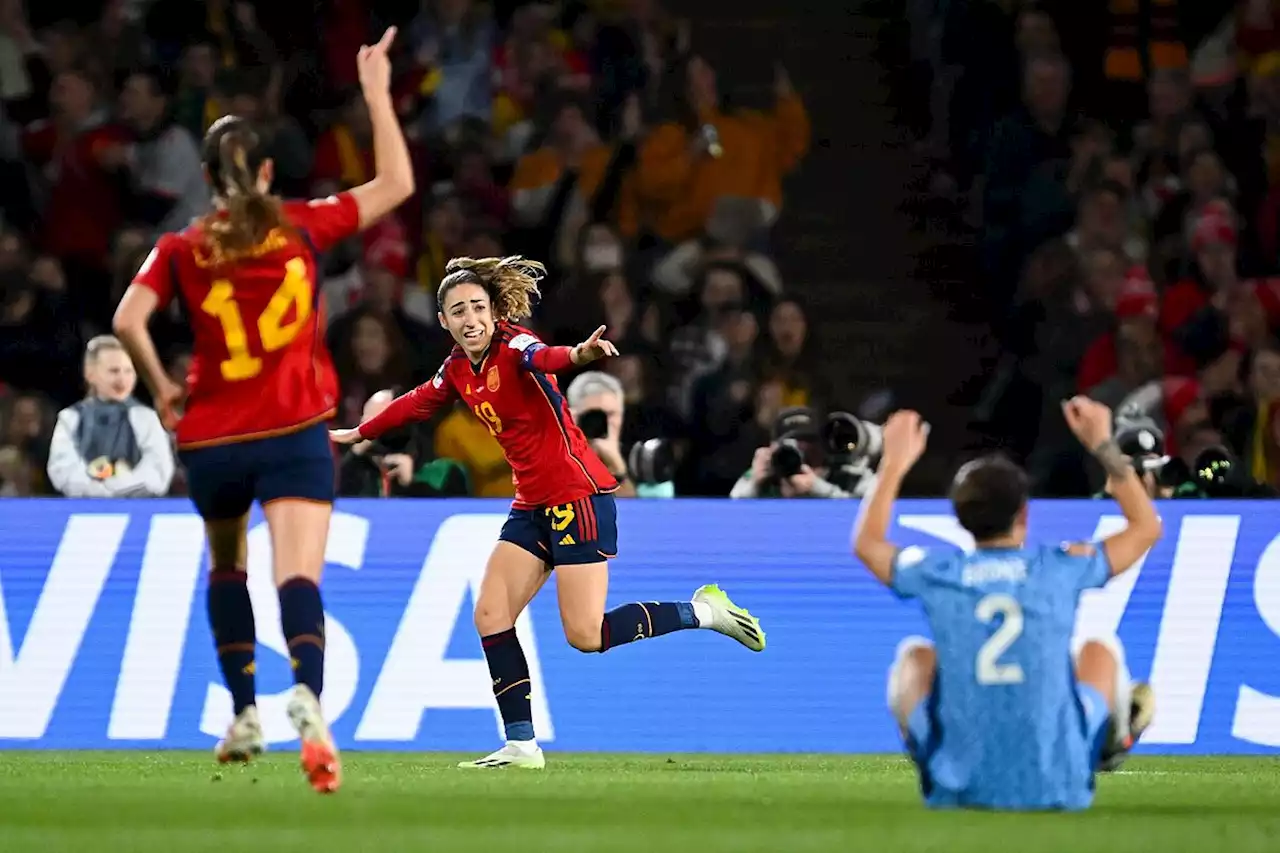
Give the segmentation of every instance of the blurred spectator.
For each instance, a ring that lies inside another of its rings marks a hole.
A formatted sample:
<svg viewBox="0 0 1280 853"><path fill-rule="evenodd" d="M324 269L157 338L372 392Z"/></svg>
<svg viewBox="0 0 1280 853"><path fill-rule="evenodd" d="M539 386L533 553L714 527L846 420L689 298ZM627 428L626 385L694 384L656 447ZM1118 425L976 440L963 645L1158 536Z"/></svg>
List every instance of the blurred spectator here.
<svg viewBox="0 0 1280 853"><path fill-rule="evenodd" d="M23 247L14 234L0 236L0 254L5 255L0 273L0 376L21 378L25 384L44 389L59 400L74 400L82 388L78 365L81 340L78 328L78 318L61 264L52 256L41 256L28 266Z"/></svg>
<svg viewBox="0 0 1280 853"><path fill-rule="evenodd" d="M151 58L151 45L143 27L137 21L130 19L127 0L105 0L100 17L89 31L89 38L95 46L95 54L101 58L106 72L114 78L144 66Z"/></svg>
<svg viewBox="0 0 1280 853"><path fill-rule="evenodd" d="M1018 270L1032 250L1045 240L1069 229L1072 206L1064 181L1074 154L1071 143L1075 125L1066 108L1070 91L1070 68L1064 57L1046 54L1027 59L1023 80L1023 107L996 123L986 161L986 180L982 207L984 218L983 253L996 304L1006 304L1013 292Z"/></svg>
<svg viewBox="0 0 1280 853"><path fill-rule="evenodd" d="M273 163L273 189L284 197L304 197L308 195L313 155L310 143L298 122L279 111L280 88L282 79L278 68L230 69L221 73L215 81L214 94L218 108L223 112L236 115L254 121L259 132L263 133L268 141L266 151Z"/></svg>
<svg viewBox="0 0 1280 853"><path fill-rule="evenodd" d="M618 380L621 386L625 413L620 440L624 446L631 446L637 442L654 438L677 439L682 436L682 425L672 412L663 404L660 389L656 388L647 367L657 363L651 351L646 351L642 354L624 351L620 357L608 360L605 364L606 371Z"/></svg>
<svg viewBox="0 0 1280 853"><path fill-rule="evenodd" d="M90 393L84 400L59 412L49 451L48 477L56 491L68 497L154 497L166 494L174 473L174 457L170 440L155 411L132 398L137 378L132 363L117 339L106 335L91 339L85 352L84 377Z"/></svg>
<svg viewBox="0 0 1280 853"><path fill-rule="evenodd" d="M668 94L673 100L666 122L655 128L643 144L639 155L637 193L650 212L652 232L673 246L701 235L719 197L734 196L755 201L766 226L772 225L782 206L781 178L796 167L807 150L810 139L809 118L784 69L776 68L774 87L776 102L773 114L747 112L725 113L715 71L702 57L694 56L683 63L683 82Z"/></svg>
<svg viewBox="0 0 1280 853"><path fill-rule="evenodd" d="M585 416L589 419L594 415L604 418L605 435L590 438L591 447L620 484L617 494L623 497L637 497L637 485L629 478L627 462L621 443L625 413L625 396L621 382L611 375L598 371L588 371L578 375L568 386L565 392L566 400L575 421L582 425Z"/></svg>
<svg viewBox="0 0 1280 853"><path fill-rule="evenodd" d="M676 330L669 339L670 363L669 391L671 407L676 411L688 417L692 406L691 395L698 379L719 369L727 355L727 345L721 329L727 323L735 320L745 306L745 290L741 273L734 266L718 265L706 269L701 290L700 311L693 321Z"/></svg>
<svg viewBox="0 0 1280 853"><path fill-rule="evenodd" d="M737 262L748 274L748 280L762 297L777 297L783 292L781 276L776 265L766 254L751 249L752 241L765 230L764 213L758 204L747 199L732 197L722 197L716 201L704 235L681 243L655 265L652 276L653 285L676 299L687 296L708 264L719 262Z"/></svg>
<svg viewBox="0 0 1280 853"><path fill-rule="evenodd" d="M342 392L337 419L340 423L359 423L364 404L377 390L388 389L401 393L413 386L412 360L403 336L397 328L393 317L370 310L357 310L351 318L350 324L342 327L343 337L334 339L332 344L336 367Z"/></svg>
<svg viewBox="0 0 1280 853"><path fill-rule="evenodd" d="M487 426L460 402L440 421L435 430L434 447L435 456L440 459L450 459L462 466L467 472L473 496L511 498L515 493L512 471L498 442Z"/></svg>
<svg viewBox="0 0 1280 853"><path fill-rule="evenodd" d="M439 135L463 118L489 119L492 107L490 56L494 38L493 27L485 7L471 0L423 0L422 11L408 29L408 43L417 70L415 95L422 100L416 106L417 124L425 136Z"/></svg>
<svg viewBox="0 0 1280 853"><path fill-rule="evenodd" d="M460 256L465 238L466 220L460 199L452 193L442 193L429 200L420 256L417 267L417 278L419 286L433 294L444 275L444 268L451 258Z"/></svg>
<svg viewBox="0 0 1280 853"><path fill-rule="evenodd" d="M55 79L51 95L53 118L32 124L23 136L25 158L39 171L39 182L45 193L40 248L59 257L67 271L77 304L82 305L83 316L105 329L112 311L106 272L113 231L122 224L124 209L122 194L109 168L111 158L128 139L122 129L107 123L94 73L84 67L61 72Z"/></svg>
<svg viewBox="0 0 1280 853"><path fill-rule="evenodd" d="M1222 416L1224 437L1232 450L1251 467L1255 479L1275 484L1273 480L1258 476L1267 474L1257 463L1259 456L1259 443L1266 434L1270 411L1280 399L1280 339L1272 337L1254 352L1244 366L1246 393L1237 401L1237 405Z"/></svg>
<svg viewBox="0 0 1280 853"><path fill-rule="evenodd" d="M209 0L194 6L187 0L154 0L146 14L146 28L162 52L168 53L197 39L208 38L217 50L217 60L223 67L262 65L272 62L276 57L276 51L270 39L259 26L254 3L243 0Z"/></svg>
<svg viewBox="0 0 1280 853"><path fill-rule="evenodd" d="M408 370L414 376L425 375L438 359L437 345L442 335L427 322L436 323L433 298L428 306L420 306L413 315L406 310L404 268L407 259L367 256L357 272L359 301L332 318L327 337L334 352L342 350L345 341L354 341L358 332L356 327L367 318L375 318L390 325L396 330L398 338L404 344Z"/></svg>
<svg viewBox="0 0 1280 853"><path fill-rule="evenodd" d="M813 342L809 335L808 320L802 305L796 298L783 298L775 304L769 316L763 367L765 378L780 381L783 387L783 405L787 407L806 406L812 407L826 402L827 395Z"/></svg>
<svg viewBox="0 0 1280 853"><path fill-rule="evenodd" d="M511 205L507 189L496 182L491 162L484 148L478 144L469 144L459 148L456 153L456 162L454 170L454 189L463 205L471 210L491 228L505 229L511 217ZM499 253L471 254L472 257L495 256Z"/></svg>
<svg viewBox="0 0 1280 853"><path fill-rule="evenodd" d="M421 435L413 428L386 437L378 442L364 441L346 448L339 463L338 494L349 497L460 497L469 494L465 470L451 460L442 459L424 463ZM363 406L361 420L368 420L384 409L395 396L390 391L378 391Z"/></svg>
<svg viewBox="0 0 1280 853"><path fill-rule="evenodd" d="M595 218L591 215L597 203L597 192L606 186L606 172L612 160L610 147L604 144L594 128L583 103L575 99L565 99L556 108L546 144L519 159L509 185L514 223L527 232L526 241L532 245L551 245L556 248L547 260L561 270L574 269L580 230Z"/></svg>
<svg viewBox="0 0 1280 853"><path fill-rule="evenodd" d="M762 371L755 358L759 326L754 314L738 309L718 321L718 331L725 343L725 358L717 370L698 379L693 387L690 420L690 455L697 460L695 494L725 495L740 475L755 446L754 435L743 426L751 422L754 391Z"/></svg>
<svg viewBox="0 0 1280 853"><path fill-rule="evenodd" d="M181 230L209 209L210 198L195 141L188 131L172 122L167 98L159 71L141 70L132 72L125 81L120 101L120 118L133 134L132 143L104 149L99 158L106 168L115 170L125 178L130 190L126 200L126 218L150 227L152 241L161 233Z"/></svg>
<svg viewBox="0 0 1280 853"><path fill-rule="evenodd" d="M1115 410L1130 393L1164 374L1165 354L1158 324L1158 300L1154 284L1144 267L1134 266L1129 270L1118 292L1114 309L1116 328L1096 338L1085 353L1080 365L1076 389ZM1105 258L1109 253L1106 249L1097 253Z"/></svg>
<svg viewBox="0 0 1280 853"><path fill-rule="evenodd" d="M0 422L4 429L0 439L0 489L16 496L27 496L47 492L44 471L48 457L49 431L46 407L39 397L29 394L18 394L9 398L0 410L4 415Z"/></svg>
<svg viewBox="0 0 1280 853"><path fill-rule="evenodd" d="M371 179L375 172L372 144L372 132L366 102L358 90L348 95L338 119L318 139L312 168L310 193L316 196L324 196L356 187Z"/></svg>
<svg viewBox="0 0 1280 853"><path fill-rule="evenodd" d="M184 47L179 66L179 85L174 100L173 116L177 124L187 129L194 138L202 139L209 126L224 112L214 93L219 63L216 44L209 40L197 40Z"/></svg>

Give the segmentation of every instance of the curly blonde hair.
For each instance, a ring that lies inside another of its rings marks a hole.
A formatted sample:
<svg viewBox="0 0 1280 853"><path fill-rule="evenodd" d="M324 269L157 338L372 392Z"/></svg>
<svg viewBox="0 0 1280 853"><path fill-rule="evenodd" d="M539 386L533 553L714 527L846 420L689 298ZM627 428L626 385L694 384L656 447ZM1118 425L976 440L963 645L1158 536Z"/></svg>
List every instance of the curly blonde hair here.
<svg viewBox="0 0 1280 853"><path fill-rule="evenodd" d="M437 303L442 309L448 292L457 286L466 283L476 283L483 287L490 297L494 315L497 319L515 322L532 316L534 305L540 297L539 281L545 277L546 269L542 263L526 259L521 256L475 259L464 257L449 261L437 294Z"/></svg>

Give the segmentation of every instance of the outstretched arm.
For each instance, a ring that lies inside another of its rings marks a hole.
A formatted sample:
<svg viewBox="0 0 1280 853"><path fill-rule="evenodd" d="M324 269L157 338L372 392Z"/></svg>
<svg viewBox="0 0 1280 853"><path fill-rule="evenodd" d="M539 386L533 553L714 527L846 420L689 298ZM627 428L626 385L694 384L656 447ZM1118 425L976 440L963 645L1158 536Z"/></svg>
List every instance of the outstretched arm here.
<svg viewBox="0 0 1280 853"><path fill-rule="evenodd" d="M567 370L575 366L583 366L601 358L620 355L616 346L609 341L601 339L606 327L602 325L584 342L573 347L563 346L549 346L534 340L517 349L522 349L521 364L527 369L546 374L553 374ZM512 344L520 342L519 337Z"/></svg>
<svg viewBox="0 0 1280 853"><path fill-rule="evenodd" d="M364 440L376 440L384 434L413 422L425 421L443 406L457 399L457 394L446 378L443 368L429 381L394 399L375 415L366 419L356 428L330 431L331 440L339 444L354 444Z"/></svg>
<svg viewBox="0 0 1280 853"><path fill-rule="evenodd" d="M884 450L875 485L870 495L861 503L859 516L855 524L854 553L883 584L892 585L894 565L899 548L888 540L888 530L892 517L893 503L897 499L905 476L922 454L926 446L928 427L917 412L901 411L891 416L884 426Z"/></svg>

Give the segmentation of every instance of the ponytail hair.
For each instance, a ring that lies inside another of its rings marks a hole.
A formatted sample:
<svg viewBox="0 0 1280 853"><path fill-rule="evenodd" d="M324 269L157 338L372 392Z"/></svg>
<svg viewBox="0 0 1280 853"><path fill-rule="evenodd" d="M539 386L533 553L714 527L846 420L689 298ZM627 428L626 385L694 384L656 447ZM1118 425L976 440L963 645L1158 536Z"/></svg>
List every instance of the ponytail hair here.
<svg viewBox="0 0 1280 853"><path fill-rule="evenodd" d="M275 230L289 227L278 198L258 189L258 175L266 157L262 137L246 119L225 115L210 127L203 144L203 159L213 193L222 208L203 217L202 225L214 266L229 263L250 254Z"/></svg>
<svg viewBox="0 0 1280 853"><path fill-rule="evenodd" d="M538 283L547 274L543 263L524 259L521 255L499 258L456 258L448 262L443 279L437 293L437 303L442 309L448 292L456 286L467 283L480 284L489 295L494 315L498 320L517 322L531 316L535 304L541 296Z"/></svg>

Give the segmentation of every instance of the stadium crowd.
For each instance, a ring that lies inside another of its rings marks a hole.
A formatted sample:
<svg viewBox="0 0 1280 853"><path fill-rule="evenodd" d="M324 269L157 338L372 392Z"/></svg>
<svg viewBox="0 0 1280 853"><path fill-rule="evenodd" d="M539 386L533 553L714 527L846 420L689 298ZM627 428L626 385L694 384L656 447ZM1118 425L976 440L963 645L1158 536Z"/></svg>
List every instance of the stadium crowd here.
<svg viewBox="0 0 1280 853"><path fill-rule="evenodd" d="M79 18L15 0L0 1L0 494L130 495L184 493L180 468L164 488L167 446L120 407L135 394L135 379L109 333L112 310L160 232L180 229L210 204L199 166L199 139L224 112L251 117L270 133L277 192L287 197L321 196L365 182L373 168L368 118L356 84L354 56L388 24L399 25L395 103L413 147L419 195L376 228L325 258L328 335L341 378L338 424L354 425L378 390L404 391L433 374L451 344L437 323L433 294L450 257L519 254L544 260L551 271L532 328L550 341L573 344L603 322L624 353L578 397L619 407L595 441L603 456L658 437L670 443L679 493L726 495L770 438L784 409L821 403L823 383L807 342L805 310L787 295L769 251L769 229L783 210L782 179L802 161L809 143L809 118L784 69L776 69L772 111L731 109L714 67L695 52L689 27L649 0L478 3L474 0L108 0ZM511 496L511 474L492 435L467 412L459 409L392 443L358 447L339 463L343 494ZM175 378L181 381L189 364L186 324L173 312L152 329ZM95 434L120 430L138 434L120 447Z"/></svg>
<svg viewBox="0 0 1280 853"><path fill-rule="evenodd" d="M955 203L952 226L971 237L988 317L1003 355L991 371L975 415L992 441L1028 462L1040 495L1085 496L1098 487L1060 417L1058 401L1082 392L1157 427L1170 458L1165 487L1224 449L1253 482L1280 488L1280 85L1280 5L1270 0L1240 0L1236 3L1112 0L1107 4L979 0L907 4L916 91L929 106L917 116L921 149L934 161L930 193Z"/></svg>

